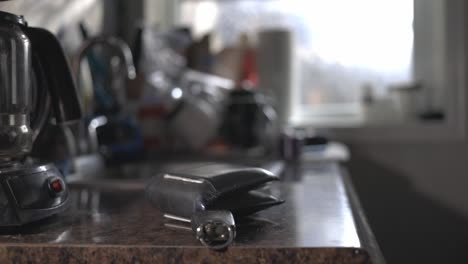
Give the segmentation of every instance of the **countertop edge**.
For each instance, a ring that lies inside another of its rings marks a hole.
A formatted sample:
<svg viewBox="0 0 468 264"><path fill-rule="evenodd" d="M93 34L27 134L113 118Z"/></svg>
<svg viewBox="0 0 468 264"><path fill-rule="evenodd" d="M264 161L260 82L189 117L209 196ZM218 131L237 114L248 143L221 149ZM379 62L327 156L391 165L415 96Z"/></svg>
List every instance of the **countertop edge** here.
<svg viewBox="0 0 468 264"><path fill-rule="evenodd" d="M125 263L129 262L136 263L230 263L309 263L351 263L370 263L370 258L368 252L361 249L351 248L308 248L240 247L231 247L224 251L215 251L198 247L180 247L134 246L98 245L91 247L84 245L27 245L1 244L0 249L0 263L26 263L39 261L43 263L108 263L112 262Z"/></svg>

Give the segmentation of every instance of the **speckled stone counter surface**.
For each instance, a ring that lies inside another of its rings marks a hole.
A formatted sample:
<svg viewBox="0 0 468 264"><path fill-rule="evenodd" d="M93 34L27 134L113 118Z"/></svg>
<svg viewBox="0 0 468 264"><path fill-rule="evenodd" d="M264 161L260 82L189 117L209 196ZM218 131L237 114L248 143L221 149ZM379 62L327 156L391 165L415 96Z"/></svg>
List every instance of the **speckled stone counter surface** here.
<svg viewBox="0 0 468 264"><path fill-rule="evenodd" d="M246 220L238 223L238 233L235 243L225 251L217 252L202 247L189 230L166 220L145 198L143 181L108 182L104 181L93 184L76 182L70 185L72 197L72 206L67 212L47 220L20 228L0 230L0 263L200 263L383 263L371 232L368 228L357 201L346 177L335 163L329 165L293 167L293 176L284 177L292 179L271 186L271 193L285 199L286 203L257 214Z"/></svg>

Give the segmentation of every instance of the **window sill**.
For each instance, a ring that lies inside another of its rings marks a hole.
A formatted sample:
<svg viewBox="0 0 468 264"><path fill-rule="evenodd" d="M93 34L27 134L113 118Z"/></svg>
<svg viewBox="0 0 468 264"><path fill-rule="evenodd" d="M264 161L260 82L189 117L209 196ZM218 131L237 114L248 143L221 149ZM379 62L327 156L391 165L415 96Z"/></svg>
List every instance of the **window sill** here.
<svg viewBox="0 0 468 264"><path fill-rule="evenodd" d="M378 123L367 123L358 117L354 116L355 117L325 118L313 120L311 119L306 122L295 122L293 126L298 128L309 129L313 129L329 136L335 140L347 142L424 142L432 141L453 142L461 142L467 139L466 134L466 130L464 126L464 122L446 122L442 121L422 122L400 122L386 123L382 122Z"/></svg>
<svg viewBox="0 0 468 264"><path fill-rule="evenodd" d="M430 141L457 142L461 142L466 139L465 132L463 128L441 122L442 123L399 124L382 126L365 126L357 128L341 128L331 129L328 131L331 137L342 141L351 142L426 142Z"/></svg>

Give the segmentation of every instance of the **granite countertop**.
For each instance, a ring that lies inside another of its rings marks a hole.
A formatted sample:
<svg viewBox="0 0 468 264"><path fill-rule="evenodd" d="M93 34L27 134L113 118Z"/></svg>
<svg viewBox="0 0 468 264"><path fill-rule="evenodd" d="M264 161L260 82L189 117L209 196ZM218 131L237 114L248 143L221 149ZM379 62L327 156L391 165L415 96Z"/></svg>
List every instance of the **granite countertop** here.
<svg viewBox="0 0 468 264"><path fill-rule="evenodd" d="M125 183L106 185L102 182L95 185L76 182L70 185L72 205L68 211L60 215L44 221L20 228L0 230L0 263L25 263L39 261L46 263L192 263L196 262L211 263L293 263L297 262L312 263L384 263L380 258L380 253L348 181L337 164L329 163L318 166L311 164L291 166L296 176L283 182L272 185L270 192L286 200L285 204L257 214L247 221L238 223L238 233L235 243L225 251L217 252L204 248L185 227L173 225L162 217L161 213L150 204L145 197L143 181L132 181L127 179Z"/></svg>

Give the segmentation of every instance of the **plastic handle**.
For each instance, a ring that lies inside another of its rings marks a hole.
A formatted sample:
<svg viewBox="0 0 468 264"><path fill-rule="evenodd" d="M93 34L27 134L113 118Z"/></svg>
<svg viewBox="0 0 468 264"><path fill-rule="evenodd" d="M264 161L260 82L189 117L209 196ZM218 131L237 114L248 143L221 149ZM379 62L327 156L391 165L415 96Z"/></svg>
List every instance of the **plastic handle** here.
<svg viewBox="0 0 468 264"><path fill-rule="evenodd" d="M38 86L46 86L46 88L42 87L38 87L39 90L43 89L47 89L51 99L51 103L53 108L56 121L60 124L81 119L82 115L81 106L72 75L66 58L62 48L59 42L54 35L45 29L29 27L25 27L24 31L31 42L33 61L33 67L36 73L38 80Z"/></svg>

